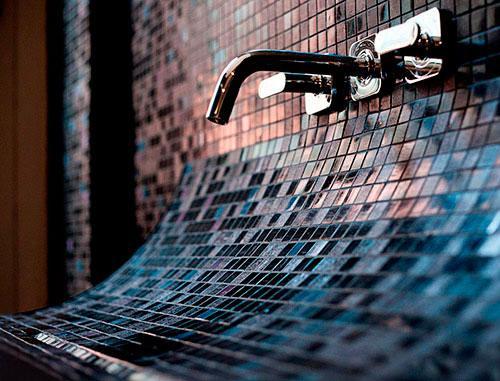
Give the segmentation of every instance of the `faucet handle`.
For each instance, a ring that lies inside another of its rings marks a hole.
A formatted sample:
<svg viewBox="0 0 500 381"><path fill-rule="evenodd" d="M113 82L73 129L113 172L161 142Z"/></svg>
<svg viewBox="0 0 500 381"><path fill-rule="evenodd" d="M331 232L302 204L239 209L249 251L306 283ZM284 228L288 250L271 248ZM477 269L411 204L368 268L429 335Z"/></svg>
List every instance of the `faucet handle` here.
<svg viewBox="0 0 500 381"><path fill-rule="evenodd" d="M286 73L279 73L261 81L259 85L258 92L259 98L264 99L273 96L285 91L286 85Z"/></svg>
<svg viewBox="0 0 500 381"><path fill-rule="evenodd" d="M376 36L374 44L375 44L375 51L380 55L381 55L400 50L400 49L412 47L418 39L420 29L417 23L408 21L404 23L381 31Z"/></svg>
<svg viewBox="0 0 500 381"><path fill-rule="evenodd" d="M375 51L380 55L383 62L388 62L387 57L402 57L405 79L407 83L415 83L435 76L441 73L443 67L447 42L443 35L443 26L444 16L438 8L433 8L409 19L404 23L381 31L376 35L374 43Z"/></svg>
<svg viewBox="0 0 500 381"><path fill-rule="evenodd" d="M263 99L277 94L283 92L314 93L317 94L328 94L331 92L332 84L331 76L323 75L303 74L282 72L265 79L260 82L258 92L260 98Z"/></svg>
<svg viewBox="0 0 500 381"><path fill-rule="evenodd" d="M376 35L374 43L375 49L379 55L384 55L390 53L399 53L403 55L412 55L422 57L426 56L439 55L443 45L442 26L442 16L438 8L432 8L432 9L422 13L409 19L404 23L381 31Z"/></svg>
<svg viewBox="0 0 500 381"><path fill-rule="evenodd" d="M263 99L284 92L288 92L305 93L305 103L306 113L310 115L318 115L334 111L338 111L344 108L345 88L345 79L338 78L340 83L335 84L332 76L326 75L303 74L282 72L260 81L258 92L260 98Z"/></svg>

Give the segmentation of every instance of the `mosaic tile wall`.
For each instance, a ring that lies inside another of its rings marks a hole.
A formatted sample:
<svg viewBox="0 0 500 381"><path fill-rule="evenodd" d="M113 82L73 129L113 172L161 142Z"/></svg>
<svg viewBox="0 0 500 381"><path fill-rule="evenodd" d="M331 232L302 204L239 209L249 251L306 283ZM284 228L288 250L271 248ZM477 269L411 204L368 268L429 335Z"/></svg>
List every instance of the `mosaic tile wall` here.
<svg viewBox="0 0 500 381"><path fill-rule="evenodd" d="M0 318L0 352L11 353L62 379L195 380L246 379L355 380L392 379L431 380L495 380L500 373L500 146L499 5L491 1L399 1L305 2L200 2L134 3L136 100L138 120L138 198L142 203L138 214L145 231L150 230L169 196L173 201L144 246L110 279L62 305L43 310ZM262 102L255 97L258 75L251 78L241 93L230 125L213 127L202 118L218 72L229 58L248 48L264 47L345 53L351 41L383 26L399 22L432 5L452 10L457 25L456 74L417 86L402 86L385 96L350 105L347 111L320 118L304 116L301 98L284 94Z"/></svg>
<svg viewBox="0 0 500 381"><path fill-rule="evenodd" d="M451 78L444 83L422 84L417 89L397 90L389 96L364 102L347 114L333 115L329 118L309 118L304 115L303 97L296 94L281 95L263 101L257 98L257 85L266 74L255 75L248 79L242 88L230 123L221 127L206 121L204 115L216 78L230 59L249 49L268 48L346 54L354 41L391 25L399 24L420 11L435 6L452 11L458 26L458 39L464 42L472 38L476 47L483 46L498 33L494 28L498 23L497 8L492 0L444 0L440 1L420 0L315 0L307 1L291 0L177 1L133 0L133 21L135 34L132 45L135 68L134 100L137 118L137 220L145 236L153 229L172 198L184 164L196 158L207 157L310 128L332 124L343 118L353 119L357 116L401 106L418 98L463 87L457 78ZM480 63L472 68L463 68L478 77L485 71L484 64Z"/></svg>
<svg viewBox="0 0 500 381"><path fill-rule="evenodd" d="M88 14L89 6L88 0L66 0L64 4L65 46L63 110L64 138L64 191L65 197L66 245L67 293L72 294L80 292L90 287L90 258L89 189L90 184L89 161L89 123L90 91L89 87L90 75L90 40Z"/></svg>
<svg viewBox="0 0 500 381"><path fill-rule="evenodd" d="M402 380L494 380L500 371L500 112L500 79L488 79L459 90L421 98L401 106L279 138L186 165L174 201L154 233L129 262L105 282L60 306L30 313L0 318L0 349L32 361L64 379L193 380L247 379L348 380Z"/></svg>

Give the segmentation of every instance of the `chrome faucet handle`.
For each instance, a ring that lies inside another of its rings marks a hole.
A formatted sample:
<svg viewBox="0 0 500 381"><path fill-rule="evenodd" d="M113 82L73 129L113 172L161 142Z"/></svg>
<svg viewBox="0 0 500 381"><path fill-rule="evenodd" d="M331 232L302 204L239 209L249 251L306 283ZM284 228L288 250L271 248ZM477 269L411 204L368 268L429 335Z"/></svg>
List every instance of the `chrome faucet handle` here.
<svg viewBox="0 0 500 381"><path fill-rule="evenodd" d="M286 73L279 73L263 80L259 83L258 94L261 99L267 98L285 91L286 86L287 84Z"/></svg>
<svg viewBox="0 0 500 381"><path fill-rule="evenodd" d="M447 43L446 38L443 38L443 13L437 8L433 8L409 19L404 23L381 31L375 36L374 45L375 50L382 59L382 69L387 74L396 69L387 63L389 56L396 63L396 58L401 57L403 64L404 77L407 83L413 83L428 79L437 75L442 72L445 55L445 50Z"/></svg>
<svg viewBox="0 0 500 381"><path fill-rule="evenodd" d="M260 98L264 99L283 92L305 93L305 105L306 113L310 115L318 115L343 109L345 106L344 101L346 92L344 91L345 81L343 78L339 78L335 81L332 75L322 75L291 73L282 72L260 81L258 92Z"/></svg>
<svg viewBox="0 0 500 381"><path fill-rule="evenodd" d="M381 55L397 51L404 48L408 48L414 46L420 35L420 30L419 26L416 22L408 20L407 22L381 31L376 35L375 42L375 49L378 54Z"/></svg>
<svg viewBox="0 0 500 381"><path fill-rule="evenodd" d="M263 99L282 92L289 92L327 94L331 93L332 81L331 76L325 75L304 74L281 72L263 80L260 82L258 92L260 98Z"/></svg>

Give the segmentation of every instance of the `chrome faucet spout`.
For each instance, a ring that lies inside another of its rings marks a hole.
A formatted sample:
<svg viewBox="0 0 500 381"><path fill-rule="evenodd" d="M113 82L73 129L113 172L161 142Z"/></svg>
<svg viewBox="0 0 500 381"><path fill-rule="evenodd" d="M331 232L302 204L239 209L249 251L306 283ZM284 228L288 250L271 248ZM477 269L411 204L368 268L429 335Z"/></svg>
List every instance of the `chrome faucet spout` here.
<svg viewBox="0 0 500 381"><path fill-rule="evenodd" d="M336 76L336 74L349 75L379 75L379 68L378 64L354 57L348 56L329 54L310 53L281 50L254 50L245 53L233 59L220 75L206 114L207 119L218 124L227 124L240 88L245 79L254 73L261 71L274 71Z"/></svg>

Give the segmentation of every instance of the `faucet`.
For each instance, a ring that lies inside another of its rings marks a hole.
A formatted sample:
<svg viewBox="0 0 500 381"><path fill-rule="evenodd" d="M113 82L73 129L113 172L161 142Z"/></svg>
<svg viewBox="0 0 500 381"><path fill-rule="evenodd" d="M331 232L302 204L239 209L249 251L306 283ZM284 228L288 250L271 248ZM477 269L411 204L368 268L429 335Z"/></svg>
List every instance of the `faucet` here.
<svg viewBox="0 0 500 381"><path fill-rule="evenodd" d="M259 97L264 98L283 92L304 92L306 96L306 112L315 115L326 112L339 111L345 102L347 83L350 83L351 98L355 101L375 95L381 91L382 81L394 84L404 80L411 84L437 76L442 72L447 52L448 38L446 32L446 13L434 8L406 20L403 24L392 27L356 41L350 46L349 55L324 54L279 50L251 50L233 59L226 67L220 75L206 114L207 119L218 124L227 124L240 88L245 79L254 73L261 71L274 71L280 73L261 82L259 89Z"/></svg>
<svg viewBox="0 0 500 381"><path fill-rule="evenodd" d="M251 50L233 59L222 72L219 78L208 108L206 119L218 124L227 124L241 85L248 76L260 71L273 71L321 75L340 76L352 75L361 76L378 75L379 69L375 61L357 57L329 54L325 54L278 50Z"/></svg>

